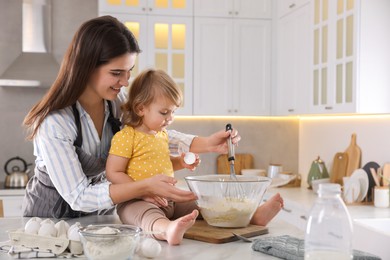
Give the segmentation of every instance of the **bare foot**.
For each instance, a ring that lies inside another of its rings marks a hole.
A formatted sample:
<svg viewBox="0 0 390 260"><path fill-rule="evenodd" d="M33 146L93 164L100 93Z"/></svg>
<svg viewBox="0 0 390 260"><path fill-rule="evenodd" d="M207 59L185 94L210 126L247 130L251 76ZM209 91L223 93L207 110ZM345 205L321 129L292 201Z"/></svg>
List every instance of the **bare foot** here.
<svg viewBox="0 0 390 260"><path fill-rule="evenodd" d="M183 238L185 232L191 227L192 227L199 213L199 211L197 210L193 210L192 213L188 214L173 221L165 220L160 220L166 223L156 223L160 221L158 219L154 225L155 226L160 226L161 225L165 226L165 231L162 235L157 235L156 238L161 240L165 240L171 245L176 245L180 244ZM156 228L157 229L153 228L155 230L160 228L156 227Z"/></svg>
<svg viewBox="0 0 390 260"><path fill-rule="evenodd" d="M284 204L283 199L278 192L277 194L272 197L259 207L258 207L251 220L251 224L263 226L266 226L277 214L282 208Z"/></svg>

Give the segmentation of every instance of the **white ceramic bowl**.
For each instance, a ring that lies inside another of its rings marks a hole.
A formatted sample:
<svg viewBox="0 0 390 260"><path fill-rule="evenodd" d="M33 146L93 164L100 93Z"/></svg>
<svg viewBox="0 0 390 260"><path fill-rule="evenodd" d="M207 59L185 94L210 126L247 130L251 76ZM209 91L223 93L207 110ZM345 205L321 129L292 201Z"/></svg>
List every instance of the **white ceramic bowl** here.
<svg viewBox="0 0 390 260"><path fill-rule="evenodd" d="M266 176L266 170L264 169L241 169L241 174L247 176Z"/></svg>
<svg viewBox="0 0 390 260"><path fill-rule="evenodd" d="M118 224L109 224L105 225L90 225L79 230L80 239L82 243L84 253L88 259L93 260L113 259L118 260L132 259L139 242L141 233L141 228L135 226Z"/></svg>
<svg viewBox="0 0 390 260"><path fill-rule="evenodd" d="M230 175L214 174L216 175L209 175L187 176L185 179L191 191L195 193L198 198L196 202L200 209L202 216L210 226L234 228L239 227L246 227L249 223L255 211L262 200L263 196L271 182L271 178L259 176L249 176L237 175L237 180L231 179Z"/></svg>

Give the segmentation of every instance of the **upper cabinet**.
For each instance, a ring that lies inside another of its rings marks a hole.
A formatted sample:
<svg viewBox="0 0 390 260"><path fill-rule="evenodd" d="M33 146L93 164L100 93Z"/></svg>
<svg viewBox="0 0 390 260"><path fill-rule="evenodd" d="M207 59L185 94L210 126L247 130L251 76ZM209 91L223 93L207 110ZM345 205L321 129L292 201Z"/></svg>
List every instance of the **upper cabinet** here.
<svg viewBox="0 0 390 260"><path fill-rule="evenodd" d="M277 0L277 15L279 18L284 16L300 8L310 2L310 0Z"/></svg>
<svg viewBox="0 0 390 260"><path fill-rule="evenodd" d="M99 13L111 13L142 14L166 15L183 16L193 16L193 5L192 0L99 0Z"/></svg>
<svg viewBox="0 0 390 260"><path fill-rule="evenodd" d="M124 1L118 0L99 0L99 15L103 15L107 14L115 16L125 24L133 33L137 39L142 52L138 56L130 81L141 71L147 68L156 68L164 70L172 77L182 90L184 95L184 99L183 106L177 110L177 114L192 115L193 89L192 90L193 79L192 66L193 58L193 34L192 1L178 0L166 0L146 1L128 0Z"/></svg>
<svg viewBox="0 0 390 260"><path fill-rule="evenodd" d="M245 18L259 18L270 19L272 18L271 5L271 0L194 0L194 10L195 16L212 17L222 17Z"/></svg>
<svg viewBox="0 0 390 260"><path fill-rule="evenodd" d="M255 1L234 1L230 0L218 1L196 0L194 4L195 13L194 28L194 115L228 115L233 116L270 115L271 56L271 22L270 18L271 10L271 1L267 0Z"/></svg>
<svg viewBox="0 0 390 260"><path fill-rule="evenodd" d="M313 0L312 5L313 18L312 23L313 54L312 67L312 82L309 90L310 96L310 113L318 114L323 113L329 114L338 113L390 113L390 103L388 99L390 95L390 75L388 71L390 67L390 36L387 31L390 23L390 1L386 0L365 1L355 0L339 0L335 1L321 0Z"/></svg>
<svg viewBox="0 0 390 260"><path fill-rule="evenodd" d="M278 13L280 17L277 22L277 37L276 66L277 70L276 85L276 97L274 100L273 108L276 109L276 115L293 115L307 113L309 106L309 99L308 90L310 86L311 54L311 23L311 8L309 3L302 5L295 4L285 1L279 1L279 6Z"/></svg>

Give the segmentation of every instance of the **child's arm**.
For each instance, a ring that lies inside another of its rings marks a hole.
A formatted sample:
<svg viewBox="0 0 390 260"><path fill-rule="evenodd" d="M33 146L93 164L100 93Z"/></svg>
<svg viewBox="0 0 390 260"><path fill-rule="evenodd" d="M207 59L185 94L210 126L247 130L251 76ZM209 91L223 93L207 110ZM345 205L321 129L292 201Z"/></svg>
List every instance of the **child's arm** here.
<svg viewBox="0 0 390 260"><path fill-rule="evenodd" d="M106 172L107 180L114 184L117 184L134 181L130 176L126 174L126 170L129 160L129 158L127 158L115 155L109 154L106 165Z"/></svg>

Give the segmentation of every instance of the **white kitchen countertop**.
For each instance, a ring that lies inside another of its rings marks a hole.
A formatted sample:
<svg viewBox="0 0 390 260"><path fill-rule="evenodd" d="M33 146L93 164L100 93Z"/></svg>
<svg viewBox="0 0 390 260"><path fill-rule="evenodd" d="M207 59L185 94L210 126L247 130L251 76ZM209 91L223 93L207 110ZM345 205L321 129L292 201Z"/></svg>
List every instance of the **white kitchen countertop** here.
<svg viewBox="0 0 390 260"><path fill-rule="evenodd" d="M162 251L160 255L156 260L164 259L168 260L197 259L201 260L234 259L279 259L259 252L252 251L251 247L251 243L247 243L238 241L222 244L214 244L187 239L184 239L182 243L178 246L169 246L166 242L160 241L159 242L162 246ZM282 235L287 234L298 237L302 237L303 232L297 228L283 221L275 219L272 223L269 224L269 234L263 235L261 237ZM0 218L0 242L8 240L7 230L13 230L23 227L29 218ZM76 222L80 222L82 225L110 223L120 223L120 222L117 216L90 216L77 219L66 220L70 225ZM5 253L0 253L0 259L13 259ZM134 259L143 259L138 257Z"/></svg>
<svg viewBox="0 0 390 260"><path fill-rule="evenodd" d="M251 250L251 244L239 241L222 244L214 244L187 239L184 239L181 245L177 246L170 246L165 242L159 241L162 246L162 251L160 257L154 259L169 259L173 260L184 259L241 259L277 259L277 258ZM313 191L303 188L271 188L265 195L266 199L278 192L283 196L287 205L300 207L304 210L309 210L316 196ZM296 226L288 223L282 219L284 215L280 214L268 225L269 233L260 237L284 235L289 235L301 238L304 236L304 231ZM350 205L348 208L352 218L390 218L390 208L376 208L371 205ZM8 240L7 230L22 228L29 218L0 218L0 242ZM103 223L120 223L119 219L115 216L91 216L78 219L71 219L66 221L71 225L77 221L84 225ZM0 253L0 259L7 259L7 254Z"/></svg>

